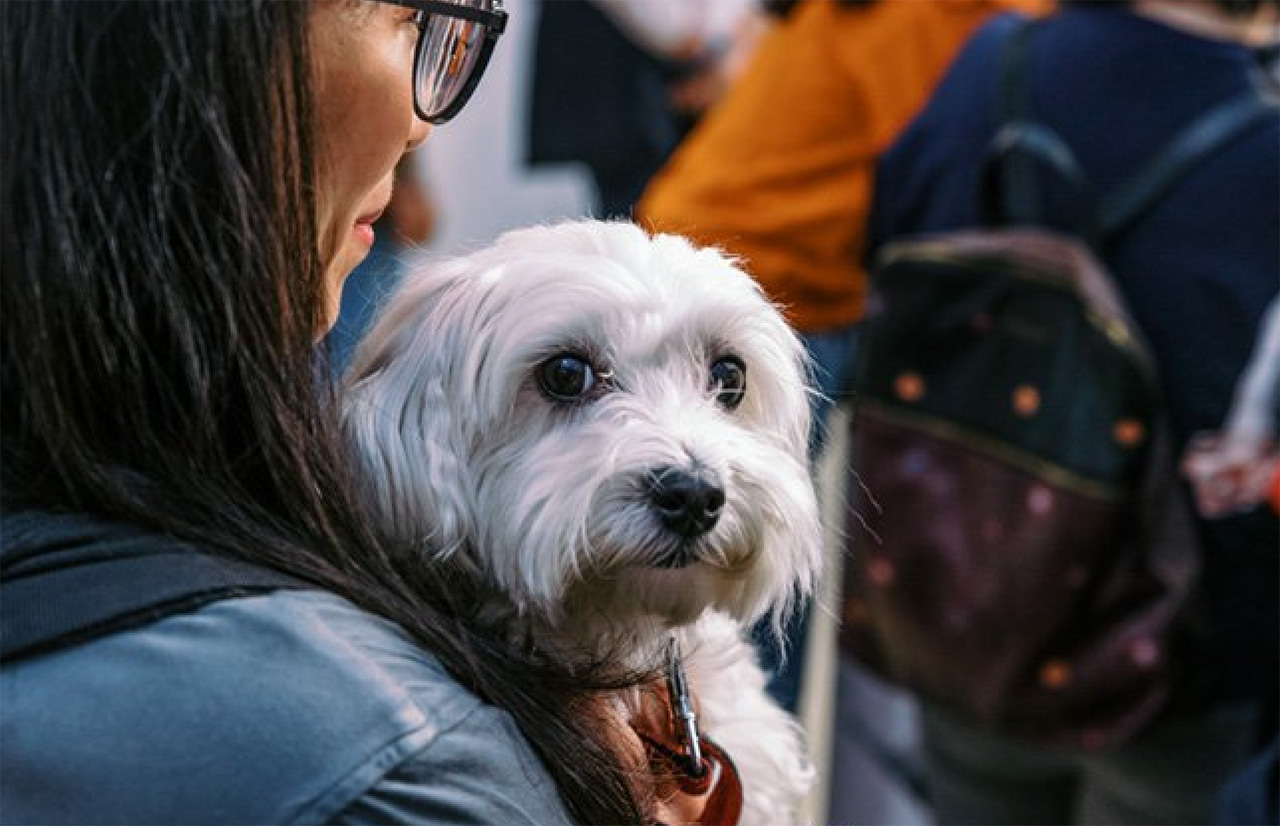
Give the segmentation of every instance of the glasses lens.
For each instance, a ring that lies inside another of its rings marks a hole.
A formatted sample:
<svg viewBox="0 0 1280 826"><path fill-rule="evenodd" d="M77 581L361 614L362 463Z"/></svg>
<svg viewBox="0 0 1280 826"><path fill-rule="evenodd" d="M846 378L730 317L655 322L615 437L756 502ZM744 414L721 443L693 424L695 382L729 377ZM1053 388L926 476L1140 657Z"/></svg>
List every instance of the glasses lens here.
<svg viewBox="0 0 1280 826"><path fill-rule="evenodd" d="M428 118L438 117L446 112L468 88L471 77L475 71L482 53L487 28L479 23L438 14L429 14L423 33L415 81L418 105Z"/></svg>

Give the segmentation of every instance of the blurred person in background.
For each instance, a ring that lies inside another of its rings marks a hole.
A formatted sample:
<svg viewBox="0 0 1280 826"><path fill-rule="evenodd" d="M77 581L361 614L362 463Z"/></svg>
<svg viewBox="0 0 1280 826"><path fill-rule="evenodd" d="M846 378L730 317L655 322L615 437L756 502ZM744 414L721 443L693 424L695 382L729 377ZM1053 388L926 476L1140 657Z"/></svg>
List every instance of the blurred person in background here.
<svg viewBox="0 0 1280 826"><path fill-rule="evenodd" d="M1217 519L1245 513L1263 506L1280 515L1280 401L1280 297L1273 298L1263 320L1260 334L1249 362L1236 386L1233 402L1221 429L1194 434L1183 458L1183 471L1192 484L1197 508L1206 519ZM1228 826L1280 823L1280 725L1272 705L1271 740L1226 782L1219 799L1216 823Z"/></svg>
<svg viewBox="0 0 1280 826"><path fill-rule="evenodd" d="M762 24L756 0L540 0L539 5L528 122L527 162L531 165L583 163L596 189L595 215L605 218L628 217L645 185L703 111L726 90L752 48Z"/></svg>
<svg viewBox="0 0 1280 826"><path fill-rule="evenodd" d="M1182 824L1210 822L1221 783L1274 728L1280 663L1280 553L1276 514L1265 507L1197 522L1202 571L1200 586L1209 634L1197 677L1157 722L1125 743L1095 751L1044 747L994 732L927 701L922 703L924 748L935 815L938 823L1081 823ZM1193 434L1221 426L1280 281L1280 114L1274 114L1194 167L1165 192L1159 202L1105 250L1105 259L1132 316L1153 350L1176 452L1183 453ZM1259 60L1260 39L1275 43L1278 10L1274 0L1138 0L1128 3L1067 3L1033 33L1026 72L1032 112L1070 147L1095 192L1107 194L1150 159L1180 127L1222 102L1239 96L1274 94ZM877 171L868 253L893 237L980 226L979 175L997 124L1000 57L1016 23L1003 17L980 30L962 52L926 108L884 157ZM1079 219L1066 182L1043 175L1045 226L1071 232Z"/></svg>

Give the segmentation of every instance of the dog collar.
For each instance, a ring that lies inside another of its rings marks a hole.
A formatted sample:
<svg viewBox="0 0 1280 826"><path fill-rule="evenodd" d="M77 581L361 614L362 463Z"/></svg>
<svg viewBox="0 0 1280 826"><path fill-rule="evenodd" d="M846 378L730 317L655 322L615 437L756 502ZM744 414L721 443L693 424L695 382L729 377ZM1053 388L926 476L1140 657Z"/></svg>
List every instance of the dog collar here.
<svg viewBox="0 0 1280 826"><path fill-rule="evenodd" d="M740 776L731 758L716 743L699 732L693 698L688 688L678 642L672 635L668 643L665 686L654 686L654 692L665 711L665 725L653 731L639 719L633 725L645 746L650 769L655 778L663 815L681 823L699 824L703 826L737 826L742 809L743 793ZM660 826L663 820L655 820L651 826Z"/></svg>

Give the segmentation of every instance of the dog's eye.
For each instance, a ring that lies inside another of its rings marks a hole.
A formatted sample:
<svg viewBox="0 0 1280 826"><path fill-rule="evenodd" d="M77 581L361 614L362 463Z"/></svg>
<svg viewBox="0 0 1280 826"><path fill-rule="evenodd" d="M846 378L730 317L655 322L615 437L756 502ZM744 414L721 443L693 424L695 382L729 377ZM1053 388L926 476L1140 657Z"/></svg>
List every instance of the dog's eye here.
<svg viewBox="0 0 1280 826"><path fill-rule="evenodd" d="M730 411L735 410L741 403L745 394L746 384L746 366L739 358L732 356L719 359L713 363L711 369L711 389L715 392L717 401L721 406Z"/></svg>
<svg viewBox="0 0 1280 826"><path fill-rule="evenodd" d="M537 369L536 376L540 388L551 398L558 401L573 401L583 396L595 386L596 378L594 370L586 360L571 354L560 354L540 364Z"/></svg>

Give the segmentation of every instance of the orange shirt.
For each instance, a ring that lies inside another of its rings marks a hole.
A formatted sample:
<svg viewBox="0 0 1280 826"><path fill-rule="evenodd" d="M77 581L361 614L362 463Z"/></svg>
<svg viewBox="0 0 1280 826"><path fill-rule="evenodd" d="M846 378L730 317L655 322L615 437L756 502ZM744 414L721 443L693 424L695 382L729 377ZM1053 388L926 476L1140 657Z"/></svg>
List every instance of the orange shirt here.
<svg viewBox="0 0 1280 826"><path fill-rule="evenodd" d="M747 69L726 97L709 112L652 181L636 209L636 220L655 230L680 233L736 254L800 330L817 331L843 326L861 317L868 282L861 261L876 159L920 109L969 34L993 13L1011 9L1047 11L1047 0L880 0L869 5L842 5L832 0L806 0L762 39Z"/></svg>

